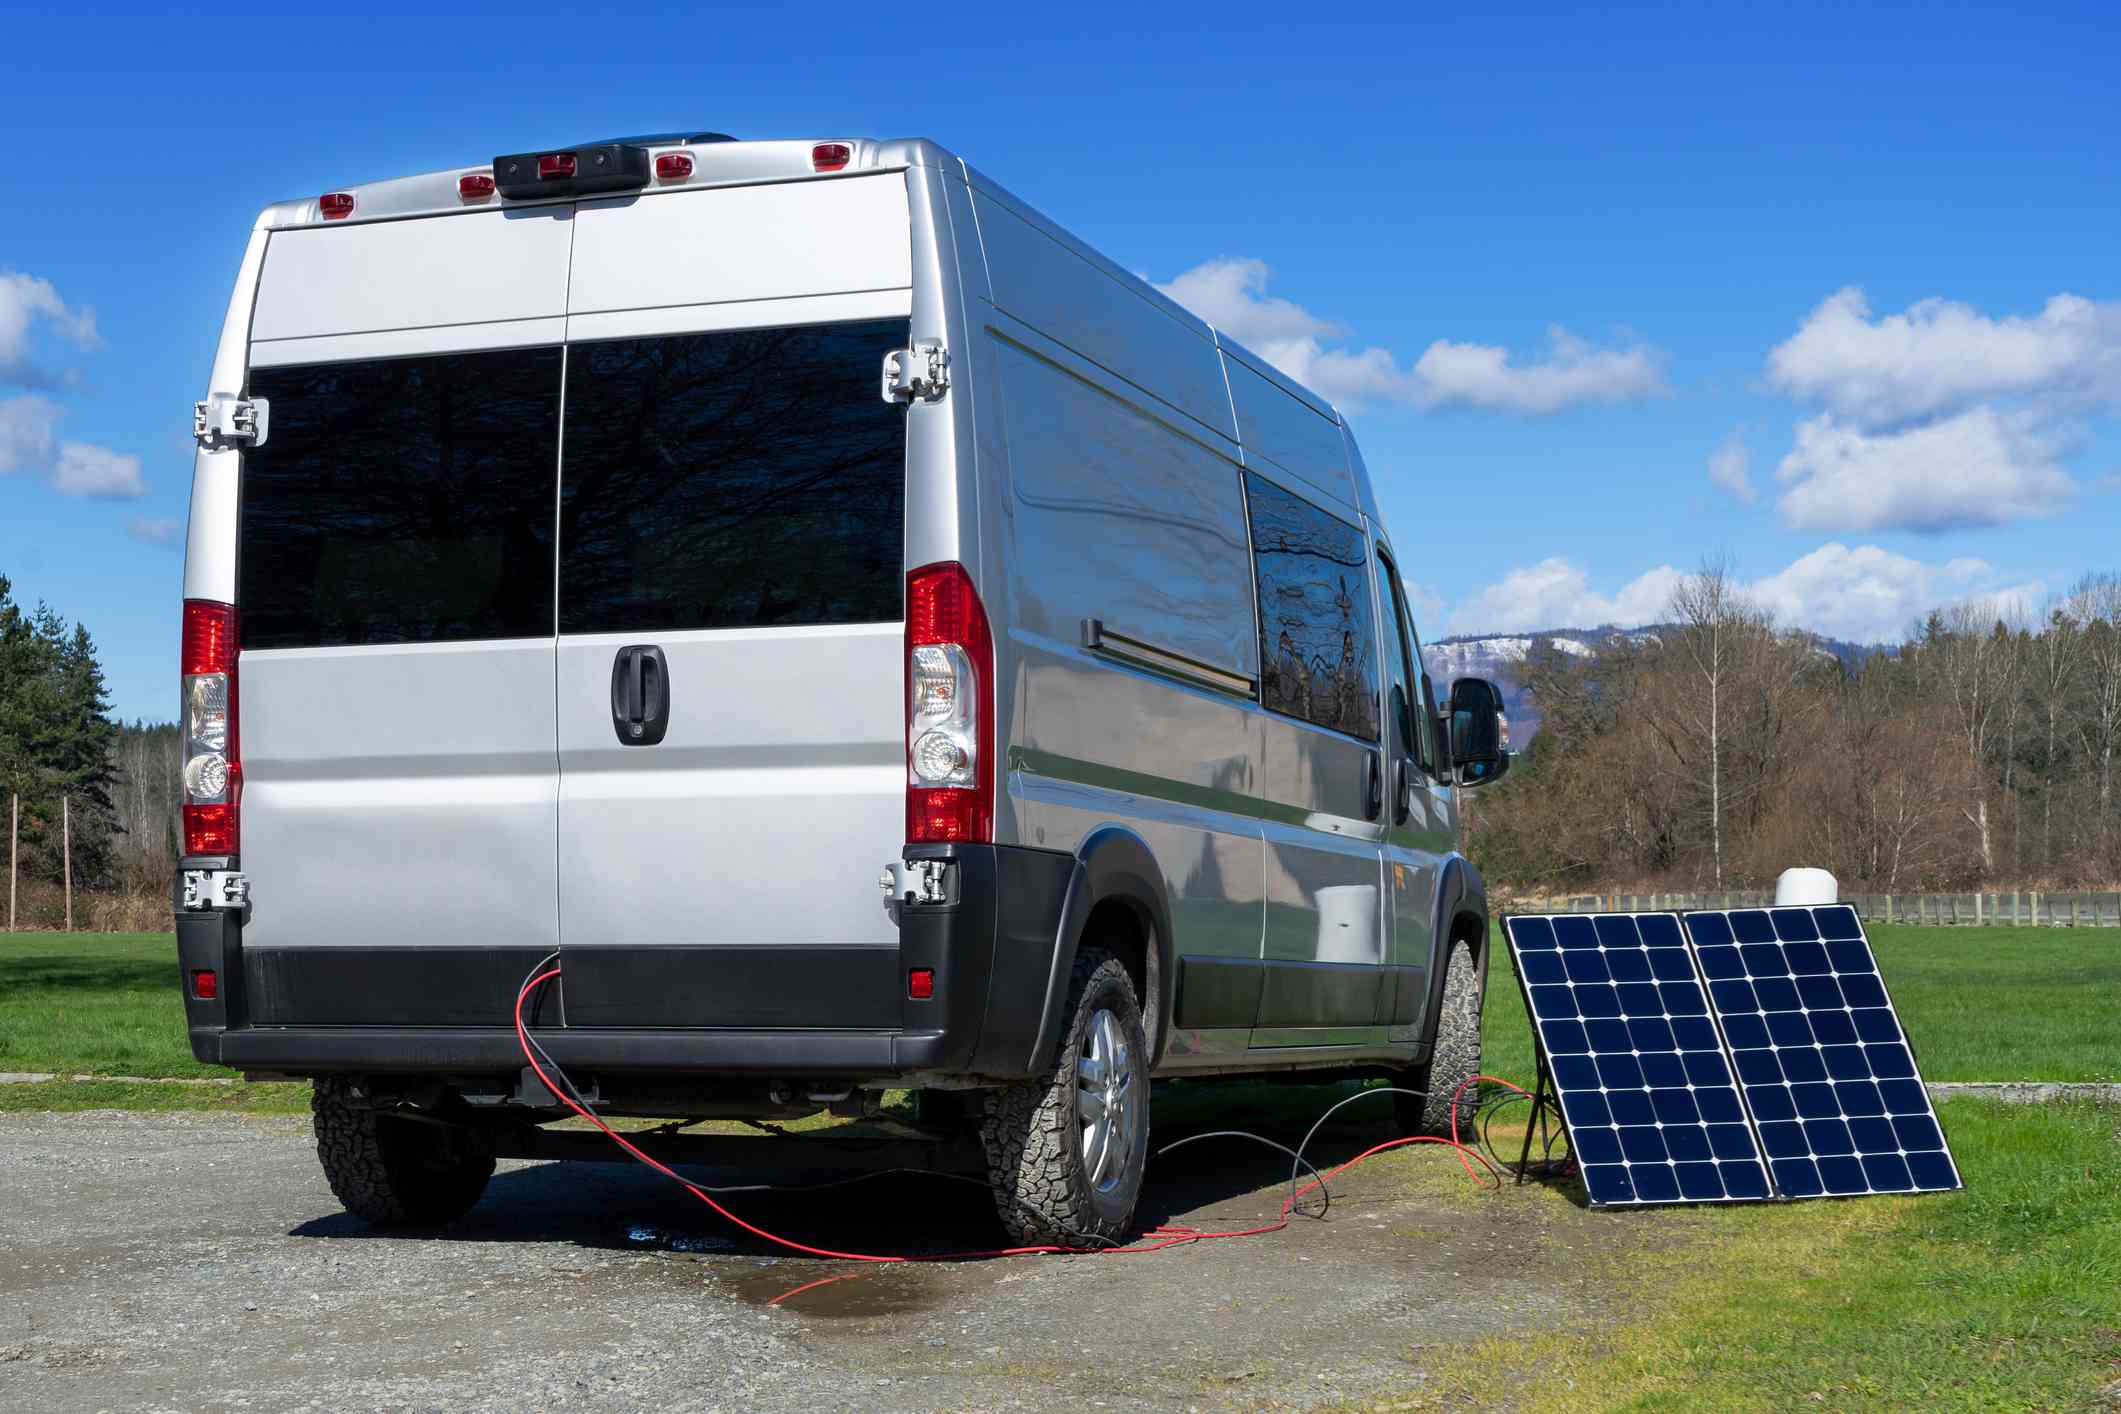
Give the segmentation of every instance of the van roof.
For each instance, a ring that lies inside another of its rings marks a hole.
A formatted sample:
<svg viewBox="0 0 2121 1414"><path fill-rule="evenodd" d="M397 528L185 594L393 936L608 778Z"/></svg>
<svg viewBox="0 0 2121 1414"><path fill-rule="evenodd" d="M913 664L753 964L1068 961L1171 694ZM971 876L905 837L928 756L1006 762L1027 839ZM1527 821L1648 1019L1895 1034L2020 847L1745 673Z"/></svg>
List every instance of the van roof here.
<svg viewBox="0 0 2121 1414"><path fill-rule="evenodd" d="M741 141L722 133L690 130L536 149L539 153L562 154L598 147L622 146L646 150L648 176L639 193L787 180L821 180L912 165L933 165L942 155L941 149L923 140L881 141L842 137ZM629 192L561 190L548 197L512 198L494 192L468 196L458 186L463 177L494 176L493 158L479 163L391 179L333 187L327 193L275 203L262 212L256 224L263 230L423 217L633 194ZM689 176L665 180L654 175L656 159L681 152L693 159ZM848 149L844 164L821 170L814 153L833 146ZM325 214L325 197L331 198L335 214Z"/></svg>

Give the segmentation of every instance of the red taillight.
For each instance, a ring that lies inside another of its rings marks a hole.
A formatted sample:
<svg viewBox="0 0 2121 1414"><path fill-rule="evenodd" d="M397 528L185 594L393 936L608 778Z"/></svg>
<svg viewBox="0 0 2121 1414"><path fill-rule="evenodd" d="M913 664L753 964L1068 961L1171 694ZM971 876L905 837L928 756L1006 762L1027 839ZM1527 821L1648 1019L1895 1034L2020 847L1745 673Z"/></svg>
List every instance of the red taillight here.
<svg viewBox="0 0 2121 1414"><path fill-rule="evenodd" d="M811 154L813 170L820 173L841 171L849 165L852 153L850 144L841 143L820 143L813 146Z"/></svg>
<svg viewBox="0 0 2121 1414"><path fill-rule="evenodd" d="M238 849L238 807L241 790L237 680L238 620L233 605L211 601L184 601L180 659L182 698L180 724L183 852L187 855L233 855Z"/></svg>
<svg viewBox="0 0 2121 1414"><path fill-rule="evenodd" d="M908 976L908 995L910 999L923 1000L932 999L934 991L934 974L933 969L910 969Z"/></svg>
<svg viewBox="0 0 2121 1414"><path fill-rule="evenodd" d="M988 841L992 839L994 806L993 646L987 618L967 571L957 562L942 562L912 571L908 576L906 645L907 799L907 839L912 842Z"/></svg>
<svg viewBox="0 0 2121 1414"><path fill-rule="evenodd" d="M193 993L196 998L202 1000L215 1000L218 995L218 974L212 970L196 970L192 972Z"/></svg>
<svg viewBox="0 0 2121 1414"><path fill-rule="evenodd" d="M460 197L467 201L489 199L496 191L496 180L490 172L465 173L459 179L458 185Z"/></svg>
<svg viewBox="0 0 2121 1414"><path fill-rule="evenodd" d="M181 671L184 675L232 672L235 664L236 611L232 605L202 600L185 600L183 608Z"/></svg>
<svg viewBox="0 0 2121 1414"><path fill-rule="evenodd" d="M330 193L320 196L318 202L320 213L324 219L331 220L343 219L351 215L355 208L355 197L349 193Z"/></svg>
<svg viewBox="0 0 2121 1414"><path fill-rule="evenodd" d="M577 163L576 155L571 153L542 154L538 160L538 173L540 180L570 179L576 175Z"/></svg>
<svg viewBox="0 0 2121 1414"><path fill-rule="evenodd" d="M694 159L689 153L672 152L659 155L655 161L655 172L658 179L665 181L682 181L688 179L694 172Z"/></svg>

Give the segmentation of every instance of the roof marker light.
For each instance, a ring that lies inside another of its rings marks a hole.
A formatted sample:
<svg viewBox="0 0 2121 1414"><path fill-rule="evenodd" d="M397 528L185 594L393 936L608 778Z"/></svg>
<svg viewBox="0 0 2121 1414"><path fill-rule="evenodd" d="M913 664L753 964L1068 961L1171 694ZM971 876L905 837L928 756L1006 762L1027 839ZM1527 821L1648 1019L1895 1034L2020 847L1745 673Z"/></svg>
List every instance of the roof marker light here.
<svg viewBox="0 0 2121 1414"><path fill-rule="evenodd" d="M811 154L813 170L819 173L836 172L845 169L850 163L852 154L851 145L843 143L820 143L813 146Z"/></svg>
<svg viewBox="0 0 2121 1414"><path fill-rule="evenodd" d="M355 197L352 193L337 192L321 195L318 200L319 212L325 220L343 219L351 215L355 208Z"/></svg>
<svg viewBox="0 0 2121 1414"><path fill-rule="evenodd" d="M687 152L669 152L659 155L655 160L655 172L658 179L664 181L683 181L689 179L694 171L694 158Z"/></svg>
<svg viewBox="0 0 2121 1414"><path fill-rule="evenodd" d="M541 155L538 159L538 173L540 180L571 179L576 175L577 161L575 153L568 152Z"/></svg>
<svg viewBox="0 0 2121 1414"><path fill-rule="evenodd" d="M464 173L459 179L458 188L461 198L467 201L477 201L487 199L494 195L497 183L491 172Z"/></svg>

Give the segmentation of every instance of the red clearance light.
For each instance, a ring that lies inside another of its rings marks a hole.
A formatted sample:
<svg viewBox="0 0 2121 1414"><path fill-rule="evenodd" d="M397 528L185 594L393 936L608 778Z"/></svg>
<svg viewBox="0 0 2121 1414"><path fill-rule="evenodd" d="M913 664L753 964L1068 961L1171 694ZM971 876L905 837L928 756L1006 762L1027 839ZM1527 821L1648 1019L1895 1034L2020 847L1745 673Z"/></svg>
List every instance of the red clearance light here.
<svg viewBox="0 0 2121 1414"><path fill-rule="evenodd" d="M659 155L655 161L655 172L658 179L665 181L684 181L693 174L695 163L690 153L672 152Z"/></svg>
<svg viewBox="0 0 2121 1414"><path fill-rule="evenodd" d="M218 995L218 974L212 970L196 970L192 973L193 993L196 998L202 1000L215 1000Z"/></svg>
<svg viewBox="0 0 2121 1414"><path fill-rule="evenodd" d="M540 180L572 179L576 174L577 160L574 153L542 154L538 160L538 173Z"/></svg>
<svg viewBox="0 0 2121 1414"><path fill-rule="evenodd" d="M324 219L331 220L343 219L351 215L355 208L355 197L349 193L330 193L320 196L318 201L320 213Z"/></svg>
<svg viewBox="0 0 2121 1414"><path fill-rule="evenodd" d="M814 171L820 173L841 171L849 165L852 153L850 145L843 143L821 143L813 146L811 156Z"/></svg>
<svg viewBox="0 0 2121 1414"><path fill-rule="evenodd" d="M908 994L911 999L925 1000L933 998L934 984L934 974L933 969L910 969L908 981Z"/></svg>
<svg viewBox="0 0 2121 1414"><path fill-rule="evenodd" d="M494 177L489 171L479 173L467 173L459 177L458 187L460 196L467 201L489 199L496 191L496 182Z"/></svg>

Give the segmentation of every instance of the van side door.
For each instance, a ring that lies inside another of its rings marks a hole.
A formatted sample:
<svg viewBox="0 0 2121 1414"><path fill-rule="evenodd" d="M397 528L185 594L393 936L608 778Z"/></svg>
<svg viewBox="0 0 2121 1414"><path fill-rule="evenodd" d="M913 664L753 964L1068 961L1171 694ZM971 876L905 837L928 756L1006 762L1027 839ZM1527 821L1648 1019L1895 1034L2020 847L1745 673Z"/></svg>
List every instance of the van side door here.
<svg viewBox="0 0 2121 1414"><path fill-rule="evenodd" d="M1437 891L1443 865L1452 848L1455 834L1446 804L1435 789L1436 750L1435 724L1423 702L1418 644L1398 570L1381 544L1376 562L1380 624L1385 643L1386 827L1384 864L1389 922L1384 1019L1395 1040L1417 1039L1426 1006L1431 968L1441 963L1435 952Z"/></svg>
<svg viewBox="0 0 2121 1414"><path fill-rule="evenodd" d="M1383 797L1379 737L1377 643L1368 535L1361 529L1249 470L1246 481L1262 640L1259 772L1266 857L1263 991L1251 1043L1253 1048L1365 1043L1374 1040L1383 972L1383 913L1380 893Z"/></svg>

